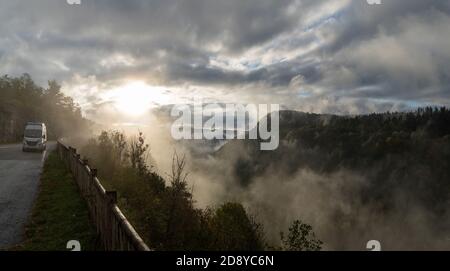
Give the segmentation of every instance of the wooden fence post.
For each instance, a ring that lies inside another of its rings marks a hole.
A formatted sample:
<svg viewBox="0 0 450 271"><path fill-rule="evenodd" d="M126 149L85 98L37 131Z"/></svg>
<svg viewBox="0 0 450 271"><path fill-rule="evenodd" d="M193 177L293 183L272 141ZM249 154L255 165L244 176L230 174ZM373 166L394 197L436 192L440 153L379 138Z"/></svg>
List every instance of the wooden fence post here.
<svg viewBox="0 0 450 271"><path fill-rule="evenodd" d="M75 148L66 146L58 141L57 144L57 150L60 157L65 163L72 173L81 193L87 202L91 217L97 229L97 232L102 239L105 250L135 250L148 251L150 250L117 206L117 191L106 191L97 178L97 169L93 168L89 168L89 162L86 158L82 160L80 155Z"/></svg>

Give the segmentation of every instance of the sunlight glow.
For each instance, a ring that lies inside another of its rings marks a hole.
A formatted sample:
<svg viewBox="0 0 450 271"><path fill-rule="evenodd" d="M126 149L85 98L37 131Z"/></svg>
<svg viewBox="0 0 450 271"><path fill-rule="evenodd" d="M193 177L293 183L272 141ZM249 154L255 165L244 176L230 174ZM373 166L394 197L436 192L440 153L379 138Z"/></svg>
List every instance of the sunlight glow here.
<svg viewBox="0 0 450 271"><path fill-rule="evenodd" d="M164 94L166 92L161 88L148 85L144 82L140 81L133 81L115 89L111 90L108 95L109 100L113 101L116 108L123 113L132 116L139 116L144 114L151 108L157 105L167 103L169 99L168 95Z"/></svg>

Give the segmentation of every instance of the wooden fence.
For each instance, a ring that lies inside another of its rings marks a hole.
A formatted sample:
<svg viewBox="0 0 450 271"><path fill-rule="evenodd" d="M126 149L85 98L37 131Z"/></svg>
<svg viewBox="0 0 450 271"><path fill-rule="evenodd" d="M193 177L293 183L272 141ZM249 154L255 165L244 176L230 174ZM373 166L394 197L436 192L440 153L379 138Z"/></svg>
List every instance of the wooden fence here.
<svg viewBox="0 0 450 271"><path fill-rule="evenodd" d="M90 168L86 160L81 160L80 156L74 148L68 147L58 141L57 146L58 154L72 173L82 195L87 202L91 217L104 246L105 250L134 251L149 251L148 247L126 218L117 205L117 193L114 191L106 191L97 177L97 170Z"/></svg>

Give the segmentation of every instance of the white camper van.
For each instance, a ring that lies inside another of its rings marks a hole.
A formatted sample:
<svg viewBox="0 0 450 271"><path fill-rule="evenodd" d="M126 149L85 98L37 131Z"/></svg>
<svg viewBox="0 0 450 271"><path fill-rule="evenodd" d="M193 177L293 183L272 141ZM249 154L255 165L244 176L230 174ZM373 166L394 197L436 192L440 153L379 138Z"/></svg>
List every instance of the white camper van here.
<svg viewBox="0 0 450 271"><path fill-rule="evenodd" d="M45 123L28 122L25 128L24 133L23 147L22 150L25 151L37 150L42 152L46 149L47 137L47 131Z"/></svg>

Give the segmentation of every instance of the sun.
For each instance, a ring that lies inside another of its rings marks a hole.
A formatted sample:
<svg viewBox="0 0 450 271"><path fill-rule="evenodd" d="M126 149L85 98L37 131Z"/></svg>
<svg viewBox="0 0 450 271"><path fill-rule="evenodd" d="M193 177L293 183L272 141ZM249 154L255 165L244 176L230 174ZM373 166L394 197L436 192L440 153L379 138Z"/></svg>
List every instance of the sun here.
<svg viewBox="0 0 450 271"><path fill-rule="evenodd" d="M115 107L121 112L128 115L133 116L139 116L145 114L149 109L153 107L157 104L165 103L168 99L164 94L163 88L151 86L141 81L135 81L124 84L124 85L114 89L109 92L109 99L113 101Z"/></svg>

